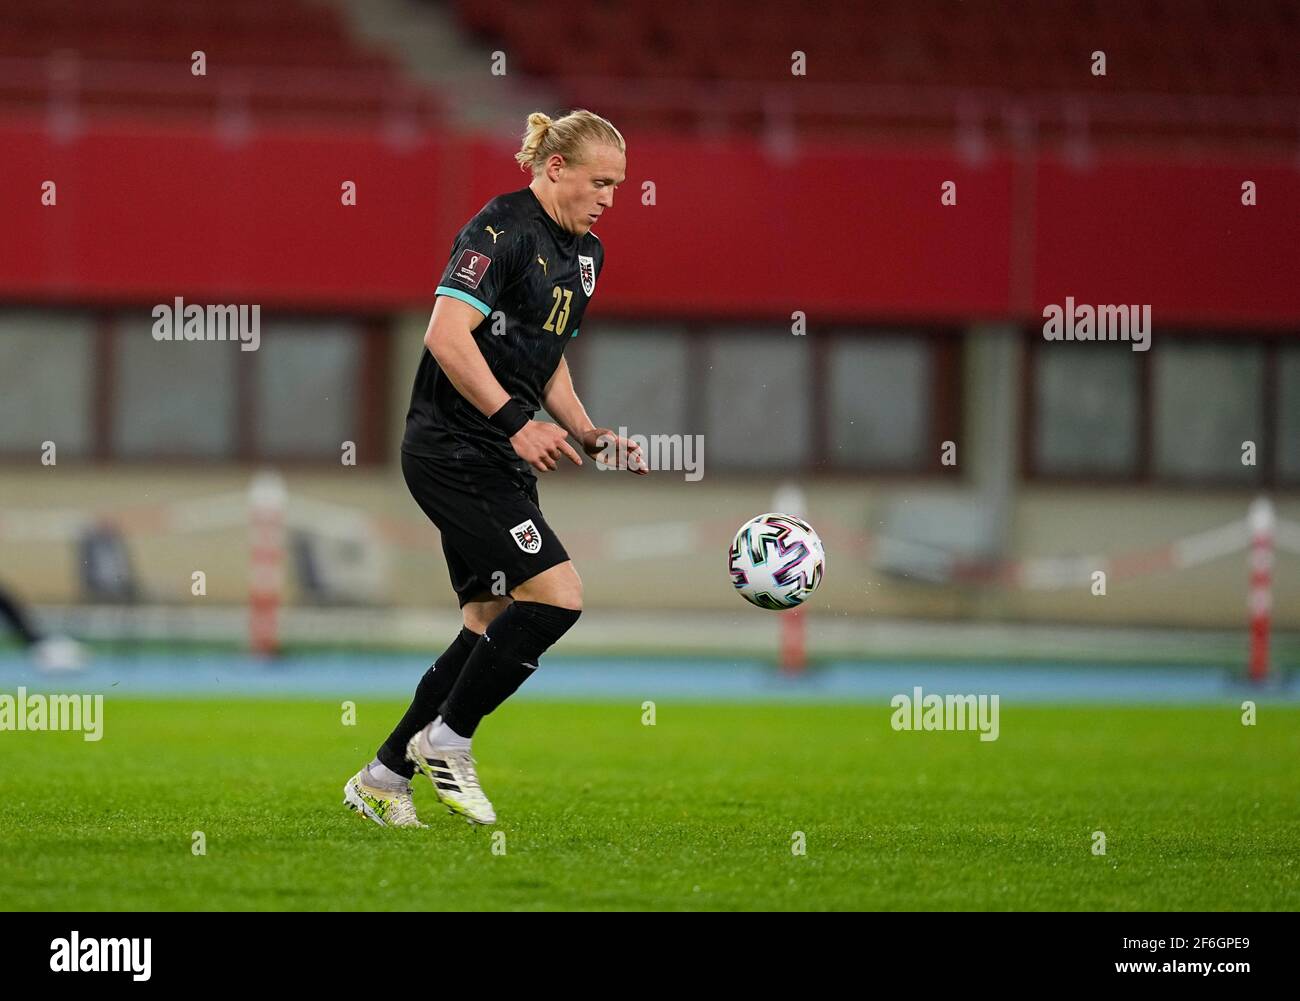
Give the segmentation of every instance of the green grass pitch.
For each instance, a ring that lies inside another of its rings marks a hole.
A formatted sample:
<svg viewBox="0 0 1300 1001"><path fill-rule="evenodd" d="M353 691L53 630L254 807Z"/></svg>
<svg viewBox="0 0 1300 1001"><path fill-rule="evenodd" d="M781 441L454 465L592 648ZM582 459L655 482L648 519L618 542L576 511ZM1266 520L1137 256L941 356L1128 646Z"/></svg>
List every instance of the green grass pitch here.
<svg viewBox="0 0 1300 1001"><path fill-rule="evenodd" d="M658 702L656 726L643 726L641 704L512 702L484 723L476 740L481 779L499 814L496 828L473 828L439 808L425 779L416 783L416 803L430 830L384 831L343 808L341 790L406 705L396 701L358 700L356 726L342 726L339 701L193 700L126 701L108 697L104 739L96 744L70 733L0 733L0 857L5 860L0 909L526 909L1298 909L1300 900L1300 708L1263 705L1253 728L1232 708L1002 706L1000 740L982 744L974 732L893 732L888 705L789 706ZM206 856L192 854L194 831L205 833ZM1093 854L1093 831L1105 832L1106 855ZM791 851L803 831L806 855Z"/></svg>

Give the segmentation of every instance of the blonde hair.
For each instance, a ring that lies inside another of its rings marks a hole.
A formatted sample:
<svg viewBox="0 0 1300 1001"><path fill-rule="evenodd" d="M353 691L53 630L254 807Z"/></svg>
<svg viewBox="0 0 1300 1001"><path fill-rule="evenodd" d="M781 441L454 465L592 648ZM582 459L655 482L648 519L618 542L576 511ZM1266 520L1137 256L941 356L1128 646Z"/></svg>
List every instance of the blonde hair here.
<svg viewBox="0 0 1300 1001"><path fill-rule="evenodd" d="M552 119L544 113L536 112L529 114L521 148L514 156L522 169L531 169L535 175L553 154L560 154L570 163L582 163L581 154L585 142L615 146L622 154L626 152L623 136L608 120L585 109L577 109L557 119Z"/></svg>

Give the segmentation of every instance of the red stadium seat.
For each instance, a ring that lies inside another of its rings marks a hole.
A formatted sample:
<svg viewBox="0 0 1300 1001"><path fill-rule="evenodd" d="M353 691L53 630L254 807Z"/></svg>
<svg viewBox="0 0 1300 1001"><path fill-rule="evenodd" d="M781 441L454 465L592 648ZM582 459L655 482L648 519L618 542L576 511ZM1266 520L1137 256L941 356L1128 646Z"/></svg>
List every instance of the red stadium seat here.
<svg viewBox="0 0 1300 1001"><path fill-rule="evenodd" d="M267 3L262 0L168 0L51 0L38 4L0 0L0 59L13 60L0 75L0 100L12 107L39 108L49 104L51 57L73 68L61 92L71 94L87 114L188 114L202 116L237 105L255 116L329 115L378 124L397 102L424 115L436 114L437 100L402 83L399 69L389 56L366 49L351 36L334 8L301 0ZM199 78L173 71L178 64L187 67L196 48L206 53L207 76Z"/></svg>

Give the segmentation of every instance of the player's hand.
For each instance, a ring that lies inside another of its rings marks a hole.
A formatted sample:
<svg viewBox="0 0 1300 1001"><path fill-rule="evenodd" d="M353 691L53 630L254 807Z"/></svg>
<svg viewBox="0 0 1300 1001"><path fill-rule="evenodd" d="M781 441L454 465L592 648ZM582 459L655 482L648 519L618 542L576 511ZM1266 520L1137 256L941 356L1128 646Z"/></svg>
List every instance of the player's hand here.
<svg viewBox="0 0 1300 1001"><path fill-rule="evenodd" d="M625 468L639 475L647 475L650 470L646 465L640 444L620 436L608 428L593 428L580 435L582 445L587 454L612 468ZM627 458L625 463L621 462L622 457Z"/></svg>
<svg viewBox="0 0 1300 1001"><path fill-rule="evenodd" d="M564 429L552 423L530 420L509 440L516 453L538 471L548 471L555 470L561 457L567 457L576 465L582 466L582 459L566 440L567 435Z"/></svg>

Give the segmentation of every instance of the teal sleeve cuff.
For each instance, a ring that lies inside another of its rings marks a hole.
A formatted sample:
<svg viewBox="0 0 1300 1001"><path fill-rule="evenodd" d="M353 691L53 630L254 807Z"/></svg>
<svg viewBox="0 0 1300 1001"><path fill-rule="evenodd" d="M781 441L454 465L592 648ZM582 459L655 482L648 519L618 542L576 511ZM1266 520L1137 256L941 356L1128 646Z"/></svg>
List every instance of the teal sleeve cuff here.
<svg viewBox="0 0 1300 1001"><path fill-rule="evenodd" d="M445 295L462 301L476 308L486 317L490 315L491 311L490 307L468 293L449 287L440 285L436 288L435 295Z"/></svg>

